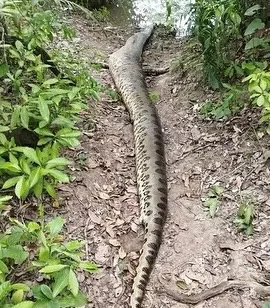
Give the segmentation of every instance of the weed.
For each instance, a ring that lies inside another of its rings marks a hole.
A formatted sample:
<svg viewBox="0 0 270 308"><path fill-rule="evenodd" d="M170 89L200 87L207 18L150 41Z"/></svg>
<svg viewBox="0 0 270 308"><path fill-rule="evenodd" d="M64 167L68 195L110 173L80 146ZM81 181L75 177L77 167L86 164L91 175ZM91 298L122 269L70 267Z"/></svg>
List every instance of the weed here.
<svg viewBox="0 0 270 308"><path fill-rule="evenodd" d="M65 221L61 217L57 217L45 224L43 220L39 223L32 221L26 223L22 223L15 219L11 219L11 228L4 233L0 234L0 279L1 283L0 288L0 303L1 307L11 307L11 304L16 305L20 304L20 307L45 307L49 306L54 307L79 307L87 303L87 298L79 289L79 284L76 275L76 270L83 270L92 273L97 272L97 265L91 262L81 260L82 249L85 243L75 240L65 242L62 234ZM27 282L13 282L13 266L19 263L22 273L29 276L28 282L32 276L31 283ZM37 280L42 282L38 284Z"/></svg>
<svg viewBox="0 0 270 308"><path fill-rule="evenodd" d="M206 198L203 199L204 206L208 208L210 216L211 217L213 218L216 214L218 210L220 199L222 194L224 190L224 188L218 185L214 185L214 186L210 188L209 192L207 194Z"/></svg>
<svg viewBox="0 0 270 308"><path fill-rule="evenodd" d="M254 208L253 204L249 201L242 201L237 212L237 217L234 222L242 232L243 230L247 235L251 235L253 232L253 225L252 225L254 214Z"/></svg>

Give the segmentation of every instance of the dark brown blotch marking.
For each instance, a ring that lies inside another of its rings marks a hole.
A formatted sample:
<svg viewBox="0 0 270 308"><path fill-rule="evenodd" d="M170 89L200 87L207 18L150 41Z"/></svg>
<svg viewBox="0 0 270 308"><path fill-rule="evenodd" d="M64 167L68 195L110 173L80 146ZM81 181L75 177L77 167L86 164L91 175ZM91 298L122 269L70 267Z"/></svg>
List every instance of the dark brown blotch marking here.
<svg viewBox="0 0 270 308"><path fill-rule="evenodd" d="M138 284L137 287L138 288L142 290L144 290L145 286L144 284Z"/></svg>
<svg viewBox="0 0 270 308"><path fill-rule="evenodd" d="M142 270L144 272L148 275L150 274L151 270L149 267L143 267Z"/></svg>
<svg viewBox="0 0 270 308"><path fill-rule="evenodd" d="M158 202L157 207L163 210L166 210L166 204L164 203L159 203Z"/></svg>
<svg viewBox="0 0 270 308"><path fill-rule="evenodd" d="M155 251L159 248L158 247L155 243L151 242L147 245L147 246Z"/></svg>
<svg viewBox="0 0 270 308"><path fill-rule="evenodd" d="M162 234L162 230L161 229L158 229L154 230L151 232L152 234L158 236L156 237L160 237Z"/></svg>
<svg viewBox="0 0 270 308"><path fill-rule="evenodd" d="M167 181L165 179L161 178L159 178L159 182L162 184L166 185L167 183Z"/></svg>
<svg viewBox="0 0 270 308"><path fill-rule="evenodd" d="M159 191L162 193L166 194L167 193L167 189L162 187L159 187L158 190Z"/></svg>
<svg viewBox="0 0 270 308"><path fill-rule="evenodd" d="M161 160L157 160L159 161L155 161L155 164L158 166L164 166L165 165L163 161Z"/></svg>
<svg viewBox="0 0 270 308"><path fill-rule="evenodd" d="M154 171L159 174L164 174L164 171L161 169L159 168Z"/></svg>
<svg viewBox="0 0 270 308"><path fill-rule="evenodd" d="M159 217L155 217L157 218L154 218L154 223L159 224L157 225L162 225L163 223L163 219Z"/></svg>
<svg viewBox="0 0 270 308"><path fill-rule="evenodd" d="M166 205L167 201L167 198L165 197L161 197L160 200L164 202Z"/></svg>
<svg viewBox="0 0 270 308"><path fill-rule="evenodd" d="M147 255L145 258L149 264L150 265L152 265L154 260L154 256L150 255Z"/></svg>
<svg viewBox="0 0 270 308"><path fill-rule="evenodd" d="M148 275L147 274L143 274L141 277L146 281L148 280Z"/></svg>
<svg viewBox="0 0 270 308"><path fill-rule="evenodd" d="M160 149L157 149L156 152L158 155L163 156L164 155L164 151Z"/></svg>

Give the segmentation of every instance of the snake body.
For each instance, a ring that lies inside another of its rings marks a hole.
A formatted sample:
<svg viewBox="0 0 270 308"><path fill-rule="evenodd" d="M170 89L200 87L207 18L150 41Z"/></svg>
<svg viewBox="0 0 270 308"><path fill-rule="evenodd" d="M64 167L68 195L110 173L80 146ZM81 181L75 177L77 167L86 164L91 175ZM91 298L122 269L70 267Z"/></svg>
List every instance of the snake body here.
<svg viewBox="0 0 270 308"><path fill-rule="evenodd" d="M130 308L140 308L143 300L146 286L158 252L161 241L163 226L166 218L167 202L167 185L164 146L160 121L155 107L149 97L145 81L140 64L140 59L143 48L152 31L152 27L130 37L122 48L112 54L109 59L109 68L114 80L115 84L118 89L129 112L133 125L135 144L136 168L138 192L141 210L140 219L145 229L145 237L137 269L137 273L133 283L132 293L130 303Z"/></svg>

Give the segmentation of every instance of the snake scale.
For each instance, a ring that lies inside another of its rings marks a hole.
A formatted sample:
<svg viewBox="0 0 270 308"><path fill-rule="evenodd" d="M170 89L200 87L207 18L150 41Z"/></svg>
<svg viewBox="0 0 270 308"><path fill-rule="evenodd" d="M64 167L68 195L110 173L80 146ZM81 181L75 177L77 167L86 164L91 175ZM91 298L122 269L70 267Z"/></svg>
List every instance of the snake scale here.
<svg viewBox="0 0 270 308"><path fill-rule="evenodd" d="M132 293L130 303L130 308L140 308L143 300L144 292L160 246L162 235L163 226L166 218L167 206L167 184L164 146L160 121L155 107L150 100L142 70L140 64L140 60L144 45L154 29L151 27L143 31L136 33L128 39L125 45L117 51L112 54L109 59L109 68L116 86L122 97L127 109L128 109L133 126L135 145L137 184L141 211L140 219L145 229L145 237L137 269L137 273L133 283Z"/></svg>

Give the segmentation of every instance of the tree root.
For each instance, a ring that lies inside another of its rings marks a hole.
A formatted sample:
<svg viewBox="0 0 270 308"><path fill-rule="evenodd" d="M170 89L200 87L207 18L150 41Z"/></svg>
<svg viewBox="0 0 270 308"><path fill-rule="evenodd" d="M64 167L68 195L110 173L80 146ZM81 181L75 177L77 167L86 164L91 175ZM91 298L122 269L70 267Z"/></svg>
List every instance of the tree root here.
<svg viewBox="0 0 270 308"><path fill-rule="evenodd" d="M186 304L196 304L203 301L211 298L221 294L228 290L233 289L241 289L250 288L254 290L260 298L265 298L270 296L270 286L265 286L261 284L254 281L240 280L229 280L219 284L216 286L202 292L198 294L188 295L179 292L175 287L167 286L163 284L162 288L159 288L158 292L167 295L177 301Z"/></svg>

